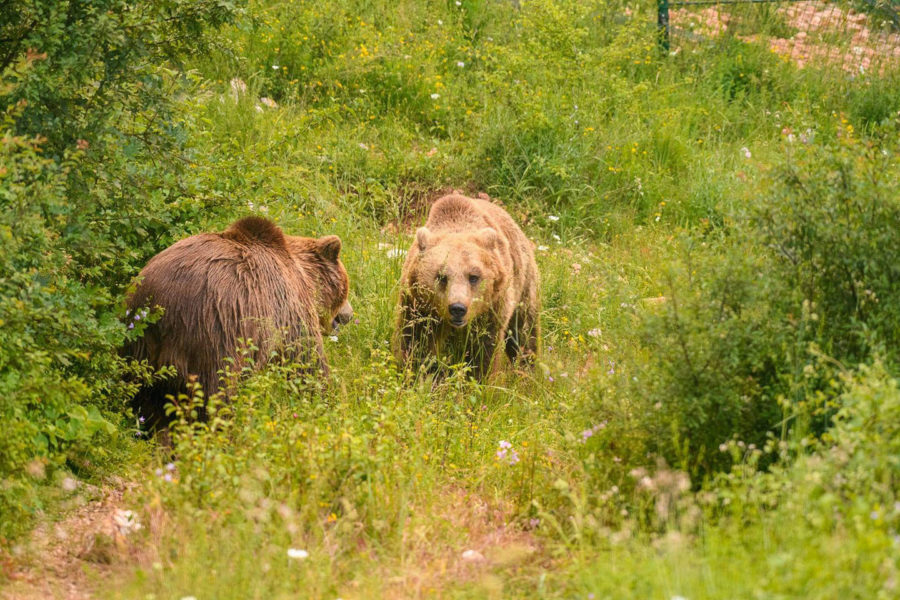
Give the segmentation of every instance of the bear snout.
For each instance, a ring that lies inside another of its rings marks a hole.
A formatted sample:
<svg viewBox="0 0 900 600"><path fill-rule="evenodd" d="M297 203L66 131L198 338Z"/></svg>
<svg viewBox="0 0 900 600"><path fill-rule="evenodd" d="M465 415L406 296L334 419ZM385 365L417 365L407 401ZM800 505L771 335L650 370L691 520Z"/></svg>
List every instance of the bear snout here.
<svg viewBox="0 0 900 600"><path fill-rule="evenodd" d="M458 302L449 305L448 309L451 317L451 324L458 327L464 325L465 321L465 317L469 309L463 304Z"/></svg>
<svg viewBox="0 0 900 600"><path fill-rule="evenodd" d="M353 316L353 309L349 302L345 302L342 306L332 322L332 329L337 330L341 326L349 323Z"/></svg>

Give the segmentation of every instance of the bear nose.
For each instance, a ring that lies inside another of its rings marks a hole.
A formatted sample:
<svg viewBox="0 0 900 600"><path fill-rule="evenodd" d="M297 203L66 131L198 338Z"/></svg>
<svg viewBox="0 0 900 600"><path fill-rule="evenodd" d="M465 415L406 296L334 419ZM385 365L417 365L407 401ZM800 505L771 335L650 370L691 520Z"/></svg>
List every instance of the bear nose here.
<svg viewBox="0 0 900 600"><path fill-rule="evenodd" d="M449 306L449 310L451 317L455 320L460 320L466 315L467 311L467 307L460 303L454 303Z"/></svg>

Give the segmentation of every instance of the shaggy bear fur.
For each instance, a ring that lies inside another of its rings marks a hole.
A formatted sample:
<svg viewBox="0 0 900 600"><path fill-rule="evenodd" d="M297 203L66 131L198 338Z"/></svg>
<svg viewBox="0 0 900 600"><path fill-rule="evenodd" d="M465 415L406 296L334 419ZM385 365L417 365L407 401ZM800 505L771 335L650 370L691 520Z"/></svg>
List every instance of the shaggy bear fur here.
<svg viewBox="0 0 900 600"><path fill-rule="evenodd" d="M224 233L202 233L180 241L153 257L141 272L139 284L128 299L129 317L133 319L145 308L161 307L164 311L160 320L146 328L142 337L127 344L122 353L137 360L146 360L153 367L175 366L177 375L141 389L132 401L135 412L146 419L151 428L168 424L164 409L167 395L185 393L187 379L196 377L207 398L221 390L220 372L229 358L234 360L232 372L241 372L240 340L251 340L258 350L250 354L256 368L263 367L273 350L327 372L321 334L349 320L353 312L348 302L349 278L339 258L342 243L336 235L315 239L287 236L271 221L251 216L233 223Z"/></svg>
<svg viewBox="0 0 900 600"><path fill-rule="evenodd" d="M432 207L425 227L419 228L403 269L394 351L401 362L417 367L435 358L450 364L464 362L471 367L474 376L482 379L494 370L498 348L502 348L512 363L521 358L532 364L538 349L539 331L539 275L534 256L534 247L506 211L489 201L452 194L437 200Z"/></svg>

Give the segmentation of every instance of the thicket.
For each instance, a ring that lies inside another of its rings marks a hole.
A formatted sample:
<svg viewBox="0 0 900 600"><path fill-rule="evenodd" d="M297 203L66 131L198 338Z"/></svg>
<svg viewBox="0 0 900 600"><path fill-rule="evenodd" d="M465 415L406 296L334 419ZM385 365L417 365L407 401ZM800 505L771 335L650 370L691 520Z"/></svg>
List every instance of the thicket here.
<svg viewBox="0 0 900 600"><path fill-rule="evenodd" d="M206 205L190 172L189 126L182 108L197 88L195 80L178 66L185 55L210 49L207 32L235 17L236 4L219 0L159 2L17 0L3 3L0 25L0 295L0 413L4 435L0 436L0 538L16 533L42 505L35 481L50 477L61 464L86 477L110 457L114 437L127 431L119 428L127 386L122 385L123 364L116 351L129 333L123 322L123 291L147 257L194 225Z"/></svg>

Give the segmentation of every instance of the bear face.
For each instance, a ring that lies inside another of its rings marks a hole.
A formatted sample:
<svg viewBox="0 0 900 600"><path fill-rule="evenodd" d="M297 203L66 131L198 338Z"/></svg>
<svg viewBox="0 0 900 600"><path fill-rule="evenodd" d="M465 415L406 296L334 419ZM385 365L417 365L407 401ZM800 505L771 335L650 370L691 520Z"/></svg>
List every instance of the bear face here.
<svg viewBox="0 0 900 600"><path fill-rule="evenodd" d="M489 227L473 232L432 233L427 227L421 227L416 234L418 257L411 281L427 299L440 319L456 328L462 328L492 308L497 290L502 289L505 274L499 269L494 253L501 241L497 231Z"/></svg>
<svg viewBox="0 0 900 600"><path fill-rule="evenodd" d="M289 251L299 268L311 270L317 282L316 308L318 313L321 330L327 334L352 320L353 310L348 300L349 288L349 276L339 257L342 246L340 238L332 234L318 239L293 236L286 236Z"/></svg>

